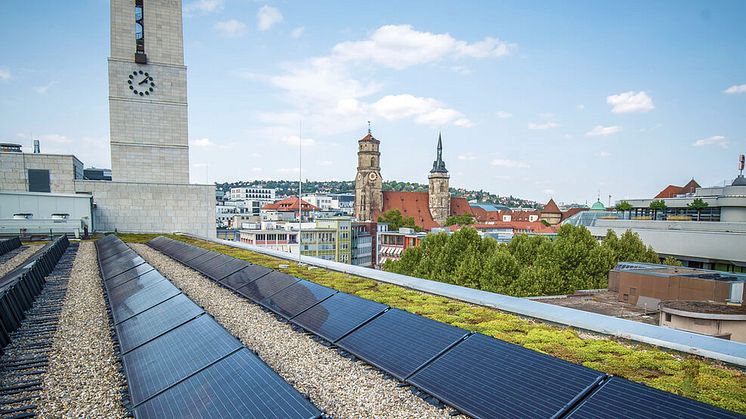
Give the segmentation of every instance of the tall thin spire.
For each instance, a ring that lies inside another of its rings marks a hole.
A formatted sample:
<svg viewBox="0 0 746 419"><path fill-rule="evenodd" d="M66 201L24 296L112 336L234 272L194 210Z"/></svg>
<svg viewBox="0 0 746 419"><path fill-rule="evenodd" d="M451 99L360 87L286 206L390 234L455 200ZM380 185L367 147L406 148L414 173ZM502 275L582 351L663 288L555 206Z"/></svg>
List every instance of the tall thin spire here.
<svg viewBox="0 0 746 419"><path fill-rule="evenodd" d="M368 122L368 134L372 134L371 131L371 122L370 120L366 121Z"/></svg>
<svg viewBox="0 0 746 419"><path fill-rule="evenodd" d="M437 155L436 159L433 163L433 167L431 173L441 172L443 173L447 173L447 170L445 166L445 163L442 158L442 137L440 131L439 134L437 149Z"/></svg>

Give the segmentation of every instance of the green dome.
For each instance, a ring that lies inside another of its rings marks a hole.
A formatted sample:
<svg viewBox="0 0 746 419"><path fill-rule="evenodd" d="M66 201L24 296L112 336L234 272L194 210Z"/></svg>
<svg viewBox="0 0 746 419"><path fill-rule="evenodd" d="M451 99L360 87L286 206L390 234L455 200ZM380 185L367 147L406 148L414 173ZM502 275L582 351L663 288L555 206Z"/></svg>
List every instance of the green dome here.
<svg viewBox="0 0 746 419"><path fill-rule="evenodd" d="M599 200L598 200L591 206L590 210L593 211L605 211L606 209L605 205Z"/></svg>

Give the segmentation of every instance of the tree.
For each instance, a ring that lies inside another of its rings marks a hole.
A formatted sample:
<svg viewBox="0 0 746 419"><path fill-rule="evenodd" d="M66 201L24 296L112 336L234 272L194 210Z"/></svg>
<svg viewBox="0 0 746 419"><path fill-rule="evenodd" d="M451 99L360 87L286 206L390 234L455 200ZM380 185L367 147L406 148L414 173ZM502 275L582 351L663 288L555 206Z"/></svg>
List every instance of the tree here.
<svg viewBox="0 0 746 419"><path fill-rule="evenodd" d="M709 205L708 203L704 201L700 198L695 198L691 203L687 204L688 208L696 211L697 213L697 221L700 221L700 215L702 210L706 209Z"/></svg>
<svg viewBox="0 0 746 419"><path fill-rule="evenodd" d="M507 247L510 252L517 260L520 266L528 266L532 265L537 256L539 247L544 242L549 240L545 237L541 236L529 236L525 234L519 234L513 238L507 246Z"/></svg>
<svg viewBox="0 0 746 419"><path fill-rule="evenodd" d="M653 219L656 220L658 211L665 212L667 208L667 206L663 200L654 200L650 203L649 208L654 211L653 212Z"/></svg>
<svg viewBox="0 0 746 419"><path fill-rule="evenodd" d="M636 262L659 263L659 259L657 254L650 246L646 247L637 233L628 230L619 238L619 249L615 256L615 263L622 262Z"/></svg>
<svg viewBox="0 0 746 419"><path fill-rule="evenodd" d="M384 212L378 219L378 222L388 223L390 231L397 231L400 227L411 228L417 231L422 231L419 227L415 225L414 217L404 217L398 209L393 209Z"/></svg>
<svg viewBox="0 0 746 419"><path fill-rule="evenodd" d="M461 225L461 226L474 224L475 222L473 215L469 214L463 214L461 215L457 215L449 216L446 221L445 226L457 225Z"/></svg>
<svg viewBox="0 0 746 419"><path fill-rule="evenodd" d="M620 201L622 202L617 203L615 207L616 211L621 211L623 215L623 219L627 211L631 211L633 208L631 204L629 202L625 201Z"/></svg>
<svg viewBox="0 0 746 419"><path fill-rule="evenodd" d="M668 256L664 259L663 264L671 266L683 266L682 262L677 259L676 258L671 256Z"/></svg>
<svg viewBox="0 0 746 419"><path fill-rule="evenodd" d="M479 285L482 290L504 294L508 294L513 282L519 277L521 270L518 262L514 256L508 251L506 245L500 244L496 249L487 256L482 269Z"/></svg>

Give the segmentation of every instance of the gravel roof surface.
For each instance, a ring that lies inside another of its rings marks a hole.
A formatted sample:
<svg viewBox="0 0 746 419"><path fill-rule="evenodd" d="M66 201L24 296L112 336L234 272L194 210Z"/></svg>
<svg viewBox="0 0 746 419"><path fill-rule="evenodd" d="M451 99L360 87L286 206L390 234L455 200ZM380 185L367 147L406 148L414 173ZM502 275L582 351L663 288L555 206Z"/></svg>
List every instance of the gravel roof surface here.
<svg viewBox="0 0 746 419"><path fill-rule="evenodd" d="M312 403L333 417L449 418L449 410L436 408L415 395L407 388L397 387L398 382L387 378L376 369L361 362L354 362L321 344L306 334L293 330L291 326L249 301L220 286L197 272L162 254L142 244L129 244L149 263L156 268L246 345L254 351L272 368L299 391L309 395Z"/></svg>
<svg viewBox="0 0 746 419"><path fill-rule="evenodd" d="M0 265L0 278L19 266L34 253L42 247L42 245L30 245L23 248L16 249L13 251L17 251L17 254L1 264Z"/></svg>
<svg viewBox="0 0 746 419"><path fill-rule="evenodd" d="M120 363L115 353L109 327L109 319L105 303L94 243L86 241L81 243L73 265L64 306L50 356L48 372L44 380L42 397L37 413L45 417L126 417L127 413L122 404L122 392L126 391L124 378L118 370Z"/></svg>

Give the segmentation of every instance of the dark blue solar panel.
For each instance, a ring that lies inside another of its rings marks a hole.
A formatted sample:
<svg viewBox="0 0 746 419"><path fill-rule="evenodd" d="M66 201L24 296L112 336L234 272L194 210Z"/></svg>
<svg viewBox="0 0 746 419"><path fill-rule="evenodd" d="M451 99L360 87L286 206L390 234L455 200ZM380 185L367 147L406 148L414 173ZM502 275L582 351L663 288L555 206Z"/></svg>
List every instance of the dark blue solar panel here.
<svg viewBox="0 0 746 419"><path fill-rule="evenodd" d="M122 253L131 250L124 242L120 242L113 245L100 247L97 249L99 258L100 261L104 261Z"/></svg>
<svg viewBox="0 0 746 419"><path fill-rule="evenodd" d="M141 405L135 409L135 417L140 418L183 418L187 417L202 418L285 418L289 419L316 418L320 416L321 412L247 349L241 349Z"/></svg>
<svg viewBox="0 0 746 419"><path fill-rule="evenodd" d="M123 361L127 374L132 404L137 405L158 392L170 386L225 356L243 345L208 315L202 315L148 343L124 355Z"/></svg>
<svg viewBox="0 0 746 419"><path fill-rule="evenodd" d="M137 266L122 273L118 275L111 277L109 280L105 281L105 285L108 291L112 289L144 274L155 269L149 264L145 263Z"/></svg>
<svg viewBox="0 0 746 419"><path fill-rule="evenodd" d="M125 353L142 344L188 321L205 312L182 293L174 297L144 311L136 316L132 317L116 326L119 340L121 353Z"/></svg>
<svg viewBox="0 0 746 419"><path fill-rule="evenodd" d="M299 281L298 278L288 275L278 271L273 271L268 274L236 290L240 294L245 296L257 303L285 288Z"/></svg>
<svg viewBox="0 0 746 419"><path fill-rule="evenodd" d="M153 248L157 250L161 250L165 245L166 247L169 243L170 245L170 240L167 238L162 236L158 236L148 242L148 245Z"/></svg>
<svg viewBox="0 0 746 419"><path fill-rule="evenodd" d="M250 265L248 262L225 255L220 255L220 256L209 261L201 265L198 270L210 278L216 281L219 281L231 274Z"/></svg>
<svg viewBox="0 0 746 419"><path fill-rule="evenodd" d="M403 380L432 358L467 335L467 331L397 309L391 309L337 342L338 346L348 351L369 363L378 367L399 379Z"/></svg>
<svg viewBox="0 0 746 419"><path fill-rule="evenodd" d="M389 306L344 293L338 293L293 318L291 322L296 324L330 341L334 342L352 330L384 311Z"/></svg>
<svg viewBox="0 0 746 419"><path fill-rule="evenodd" d="M592 418L610 418L614 417L627 418L680 418L689 419L712 418L743 418L742 415L666 392L655 389L620 378L613 377L607 381L596 391L588 397L567 417L575 419Z"/></svg>
<svg viewBox="0 0 746 419"><path fill-rule="evenodd" d="M142 275L127 282L117 287L110 289L108 295L110 304L114 307L117 307L125 299L131 295L141 291L161 281L168 281L157 270L152 270Z"/></svg>
<svg viewBox="0 0 746 419"><path fill-rule="evenodd" d="M474 334L463 341L412 376L407 381L467 414L476 418L508 417L515 418L541 417L548 418L560 413L571 401L593 387L606 374L480 334Z"/></svg>
<svg viewBox="0 0 746 419"><path fill-rule="evenodd" d="M208 250L193 246L185 244L179 248L175 249L170 256L184 264L195 258L200 256L208 252Z"/></svg>
<svg viewBox="0 0 746 419"><path fill-rule="evenodd" d="M256 265L251 265L234 273L224 278L220 281L222 285L234 290L238 289L251 282L273 271L272 269Z"/></svg>
<svg viewBox="0 0 746 419"><path fill-rule="evenodd" d="M204 263L209 261L219 256L221 254L211 251L207 251L207 252L186 262L186 265L194 269L198 270Z"/></svg>
<svg viewBox="0 0 746 419"><path fill-rule="evenodd" d="M338 292L336 290L304 280L300 280L294 284L274 294L261 302L261 304L278 314L286 318L291 318Z"/></svg>
<svg viewBox="0 0 746 419"><path fill-rule="evenodd" d="M128 296L116 305L110 302L112 310L112 315L116 324L142 312L149 308L181 293L172 283L167 281L160 281L146 289L142 290Z"/></svg>
<svg viewBox="0 0 746 419"><path fill-rule="evenodd" d="M116 260L106 264L102 264L101 269L103 278L107 280L128 270L145 263L144 259L137 255L132 255L134 256L123 258L116 258Z"/></svg>

